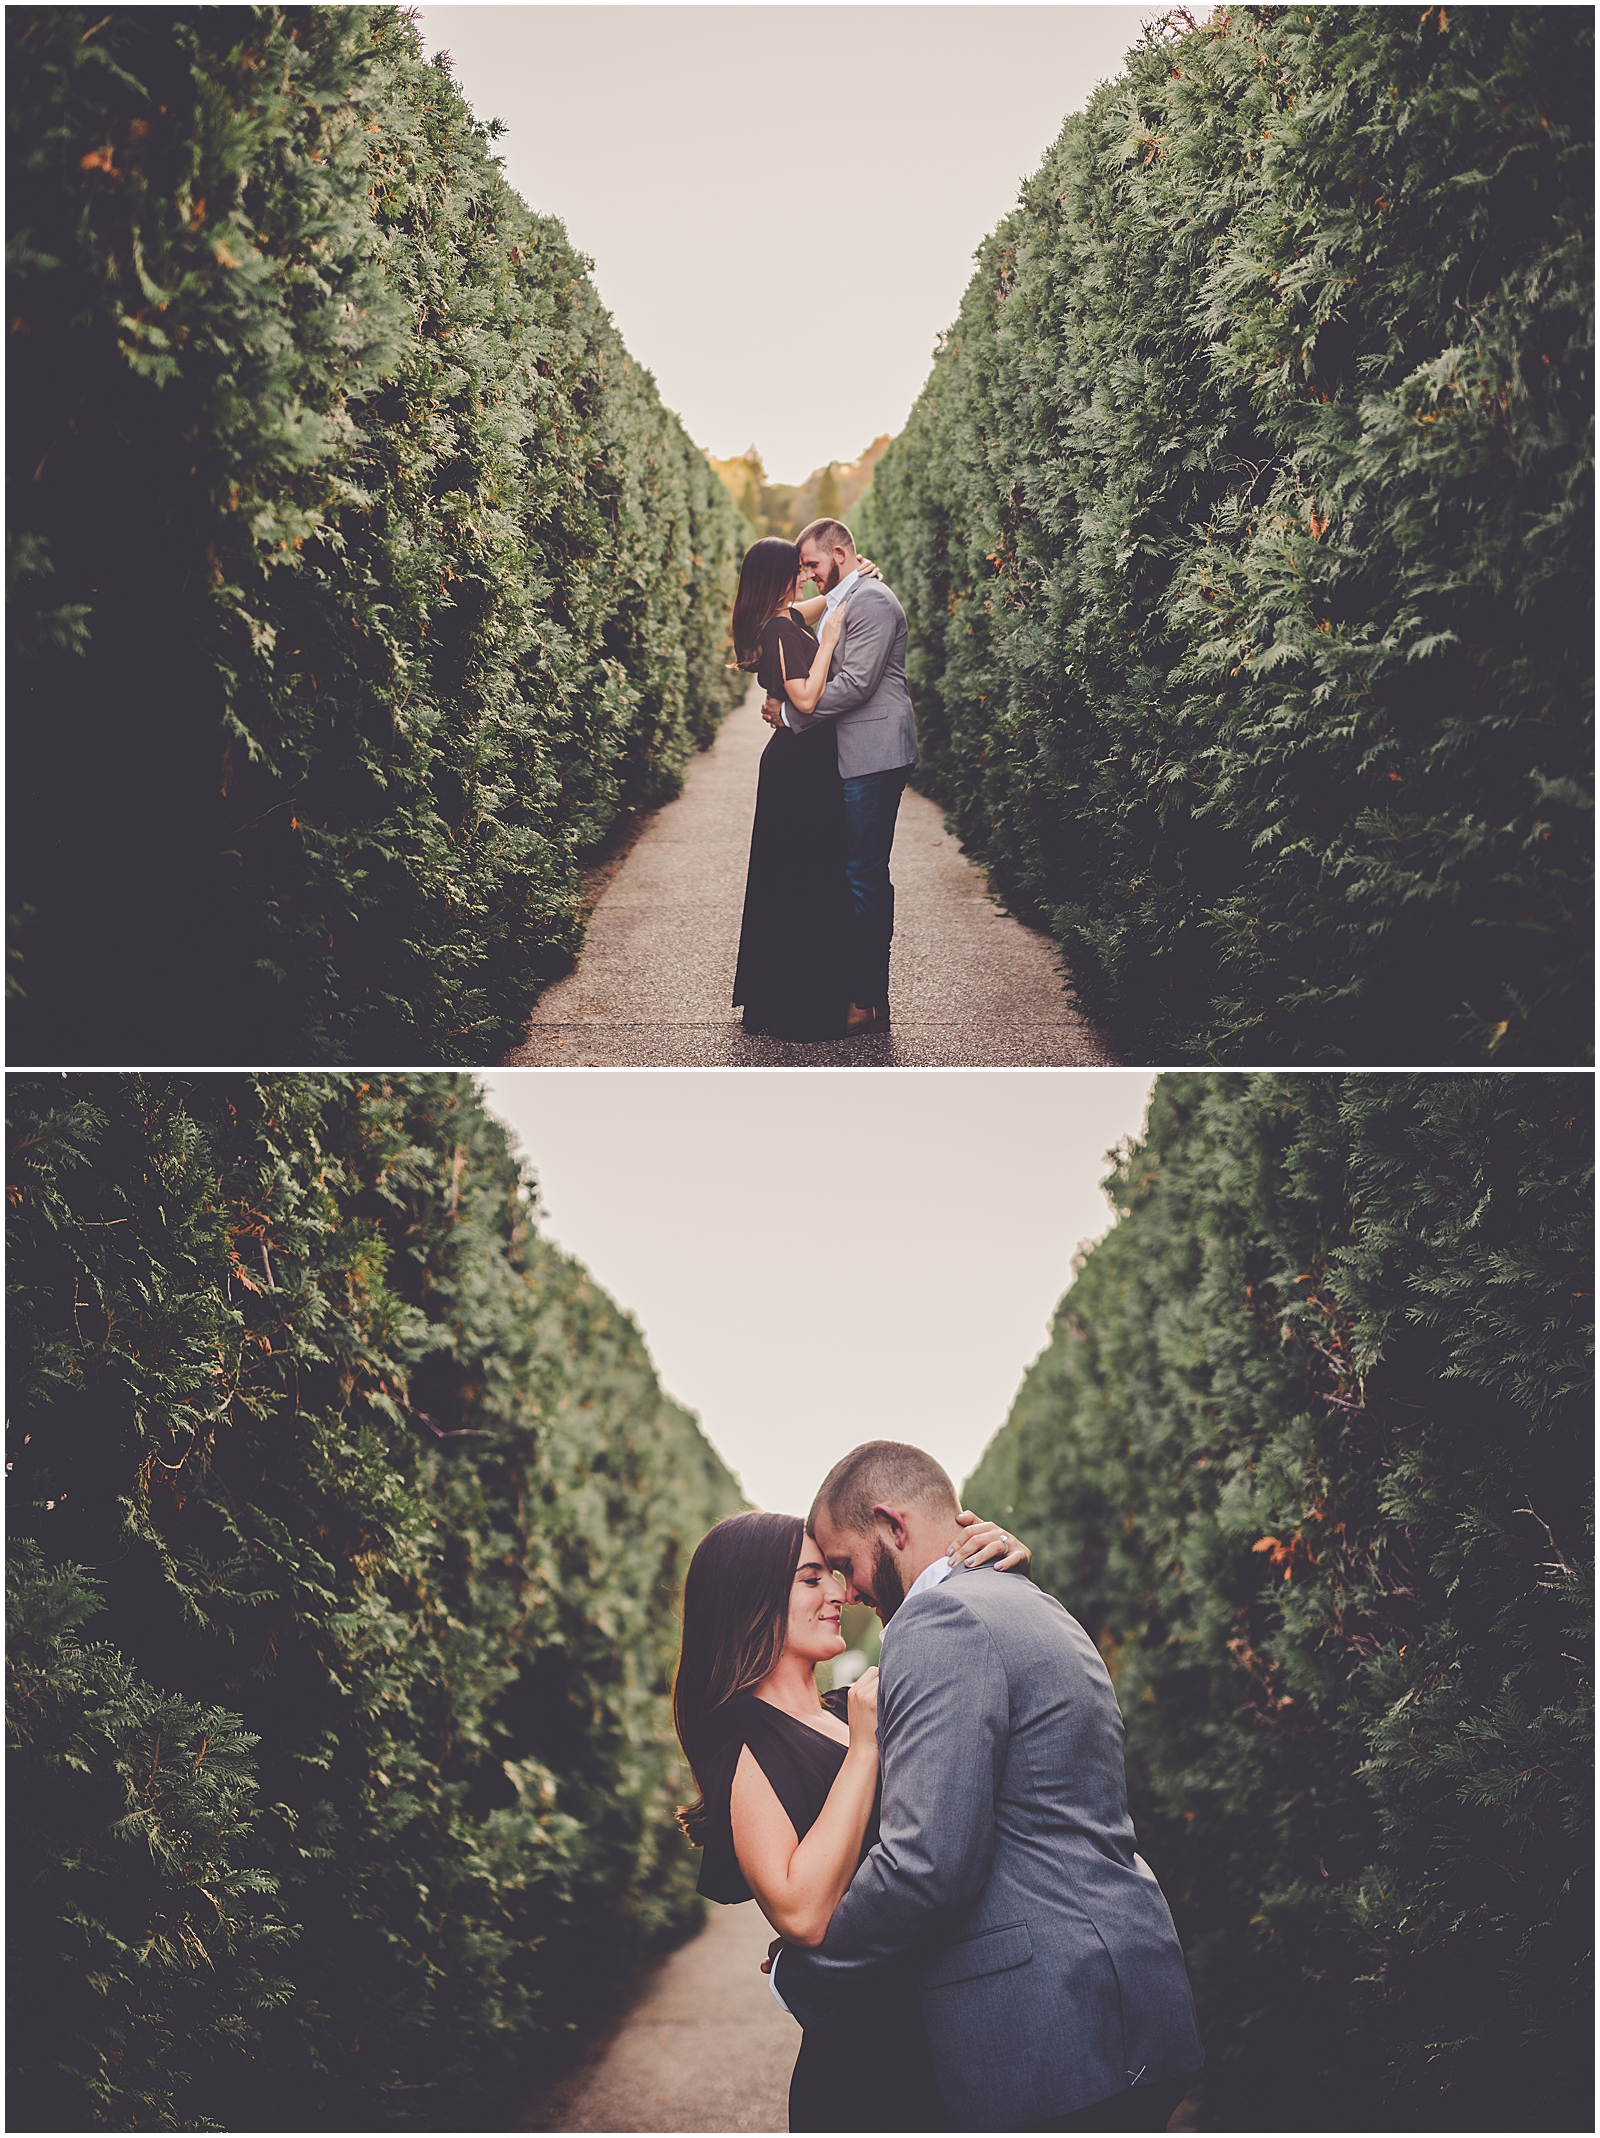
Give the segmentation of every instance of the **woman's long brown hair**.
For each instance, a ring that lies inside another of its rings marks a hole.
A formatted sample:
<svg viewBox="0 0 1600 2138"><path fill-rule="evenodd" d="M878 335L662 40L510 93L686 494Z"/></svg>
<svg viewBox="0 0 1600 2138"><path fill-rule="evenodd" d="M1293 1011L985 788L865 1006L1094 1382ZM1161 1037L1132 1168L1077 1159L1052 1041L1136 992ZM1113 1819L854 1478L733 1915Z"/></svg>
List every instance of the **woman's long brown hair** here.
<svg viewBox="0 0 1600 2138"><path fill-rule="evenodd" d="M747 1511L724 1519L709 1531L694 1551L684 1583L682 1645L672 1694L675 1728L700 1794L678 1812L678 1823L693 1844L703 1845L708 1815L701 1772L710 1718L729 1698L758 1684L775 1668L785 1644L790 1596L806 1533L800 1517Z"/></svg>
<svg viewBox="0 0 1600 2138"><path fill-rule="evenodd" d="M756 541L744 554L734 603L731 630L737 667L748 671L757 665L762 630L778 608L784 593L797 577L800 567L798 545L773 536Z"/></svg>

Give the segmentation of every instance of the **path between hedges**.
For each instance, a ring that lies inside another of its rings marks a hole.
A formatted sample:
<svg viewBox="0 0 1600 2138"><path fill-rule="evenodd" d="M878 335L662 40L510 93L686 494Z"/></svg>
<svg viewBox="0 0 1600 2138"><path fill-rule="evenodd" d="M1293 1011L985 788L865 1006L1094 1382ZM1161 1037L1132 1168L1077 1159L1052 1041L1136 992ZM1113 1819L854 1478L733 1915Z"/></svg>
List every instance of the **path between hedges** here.
<svg viewBox="0 0 1600 2138"><path fill-rule="evenodd" d="M592 1066L1071 1066L1112 1064L1118 1059L1067 998L1054 941L1006 914L945 828L938 805L908 789L900 808L891 866L898 896L888 1033L806 1045L744 1035L729 1000L736 961L758 760L770 733L759 717L759 688L729 716L713 748L693 760L683 796L654 814L597 902L578 967L546 992L534 1010L525 1042L505 1057L507 1065Z"/></svg>
<svg viewBox="0 0 1600 2138"><path fill-rule="evenodd" d="M610 2039L579 2069L537 2102L520 2127L527 2130L587 2132L786 2132L788 2082L800 2042L800 2028L778 2008L759 1969L772 1933L753 1902L712 1908L705 1931L650 1972L639 1997Z"/></svg>
<svg viewBox="0 0 1600 2138"><path fill-rule="evenodd" d="M778 2008L759 1969L772 1933L754 1903L710 1908L706 1929L679 1951L648 1969L620 2024L591 2049L579 2067L536 2098L514 2128L541 2132L787 2132L787 2087L801 2040L799 2027ZM1166 2127L1173 2133L1192 2133L1197 2115L1192 2097L1181 2104Z"/></svg>

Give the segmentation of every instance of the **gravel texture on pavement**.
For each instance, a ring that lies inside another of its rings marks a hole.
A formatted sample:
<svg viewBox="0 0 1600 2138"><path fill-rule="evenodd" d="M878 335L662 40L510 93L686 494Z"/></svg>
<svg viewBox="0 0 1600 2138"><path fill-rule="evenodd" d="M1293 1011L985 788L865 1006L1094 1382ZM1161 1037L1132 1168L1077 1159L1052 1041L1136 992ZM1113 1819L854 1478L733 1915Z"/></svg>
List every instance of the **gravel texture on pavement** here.
<svg viewBox="0 0 1600 2138"><path fill-rule="evenodd" d="M713 1906L703 1933L647 1972L625 2015L565 2078L546 2090L515 2127L530 2132L787 2132L788 2084L801 2039L799 2026L779 2009L758 1969L772 1934L753 1901L739 1906ZM1173 2133L1193 2131L1197 2108L1192 2096L1181 2104L1166 2126ZM841 2101L840 2130L849 2130L849 2101Z"/></svg>
<svg viewBox="0 0 1600 2138"><path fill-rule="evenodd" d="M1006 914L944 826L939 806L908 788L901 804L891 863L897 906L891 977L891 1027L884 1033L811 1044L745 1036L731 1003L759 758L770 732L759 716L760 692L754 685L748 700L729 717L712 749L693 760L683 795L651 818L596 904L577 969L547 990L533 1012L525 1042L505 1057L507 1066L1073 1066L1114 1064L1118 1059L1069 1000L1055 943Z"/></svg>
<svg viewBox="0 0 1600 2138"><path fill-rule="evenodd" d="M801 2038L799 2026L779 2009L759 1968L772 1934L754 1903L711 1908L706 1930L651 1972L636 2003L602 2049L537 2104L522 2129L575 2132L787 2132L787 2087Z"/></svg>

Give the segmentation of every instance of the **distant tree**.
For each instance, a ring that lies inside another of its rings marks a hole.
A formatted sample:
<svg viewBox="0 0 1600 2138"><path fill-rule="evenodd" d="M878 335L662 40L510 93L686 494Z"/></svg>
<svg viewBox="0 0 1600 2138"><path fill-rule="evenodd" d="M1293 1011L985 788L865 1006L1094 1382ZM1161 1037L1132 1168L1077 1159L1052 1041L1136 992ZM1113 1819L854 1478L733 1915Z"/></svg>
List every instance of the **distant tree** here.
<svg viewBox="0 0 1600 2138"><path fill-rule="evenodd" d="M841 512L847 516L858 513L870 493L877 464L892 443L890 434L880 434L854 462L836 466ZM852 516L851 524L860 545L861 531Z"/></svg>

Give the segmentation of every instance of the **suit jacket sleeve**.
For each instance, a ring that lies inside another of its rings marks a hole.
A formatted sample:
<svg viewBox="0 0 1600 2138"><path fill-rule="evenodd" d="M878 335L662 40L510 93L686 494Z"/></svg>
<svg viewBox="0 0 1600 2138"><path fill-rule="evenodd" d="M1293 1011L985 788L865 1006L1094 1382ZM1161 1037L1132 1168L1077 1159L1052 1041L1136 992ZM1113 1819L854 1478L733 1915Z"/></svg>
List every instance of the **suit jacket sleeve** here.
<svg viewBox="0 0 1600 2138"><path fill-rule="evenodd" d="M853 711L876 694L893 651L899 627L895 606L889 600L863 599L860 592L847 602L844 629L834 655L829 679L812 713L813 718L835 717Z"/></svg>
<svg viewBox="0 0 1600 2138"><path fill-rule="evenodd" d="M856 1873L819 1948L785 1947L776 1981L783 2001L804 2026L854 1992L863 1971L919 1943L980 1892L988 1877L994 1845L995 1800L1008 1750L1009 1692L1004 1672L984 1625L949 1592L965 1577L958 1576L905 1607L913 1613L880 1666L879 1729L884 1774L879 1840Z"/></svg>

